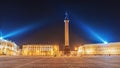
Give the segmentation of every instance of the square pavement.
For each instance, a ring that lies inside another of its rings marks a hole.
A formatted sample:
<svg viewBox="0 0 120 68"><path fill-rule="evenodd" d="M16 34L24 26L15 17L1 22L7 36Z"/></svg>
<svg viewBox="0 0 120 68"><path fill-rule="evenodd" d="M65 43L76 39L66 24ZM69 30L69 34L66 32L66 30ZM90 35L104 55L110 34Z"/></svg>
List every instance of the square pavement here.
<svg viewBox="0 0 120 68"><path fill-rule="evenodd" d="M120 68L120 56L97 56L91 57L93 56L89 57L49 57L41 56L43 57L39 56L0 56L0 68Z"/></svg>

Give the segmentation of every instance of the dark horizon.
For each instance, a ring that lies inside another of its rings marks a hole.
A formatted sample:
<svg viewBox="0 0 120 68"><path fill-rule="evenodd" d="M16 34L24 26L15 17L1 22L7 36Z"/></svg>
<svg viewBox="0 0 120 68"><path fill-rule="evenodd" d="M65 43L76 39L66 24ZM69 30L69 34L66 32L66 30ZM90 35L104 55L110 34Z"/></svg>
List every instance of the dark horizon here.
<svg viewBox="0 0 120 68"><path fill-rule="evenodd" d="M19 0L15 2L0 2L0 10L1 8L0 17L0 30L3 34L3 36L6 36L5 39L11 40L16 42L18 45L22 45L26 43L34 43L32 44L39 43L57 43L64 44L64 17L65 17L64 13L67 11L69 15L70 23L70 45L72 45L76 43L84 44L89 43L103 43L103 41L110 42L119 42L120 40L120 30L119 32L120 26L119 28L120 24L120 6L119 2L111 1L75 1L77 0L71 1L66 1L68 0L60 1L48 1L50 0L44 1L38 1L40 0L34 1L30 1L32 0L26 1L21 1Z"/></svg>

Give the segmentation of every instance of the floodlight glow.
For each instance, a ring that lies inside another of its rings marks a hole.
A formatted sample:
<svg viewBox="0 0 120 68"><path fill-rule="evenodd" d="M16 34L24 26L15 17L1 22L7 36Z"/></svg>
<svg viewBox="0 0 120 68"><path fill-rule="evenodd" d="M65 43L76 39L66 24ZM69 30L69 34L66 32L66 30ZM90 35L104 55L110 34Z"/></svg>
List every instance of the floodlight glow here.
<svg viewBox="0 0 120 68"><path fill-rule="evenodd" d="M3 36L3 38L5 38L17 35L25 32L29 31L39 25L30 25L28 26L23 27L20 29L18 29L9 33L8 34Z"/></svg>
<svg viewBox="0 0 120 68"><path fill-rule="evenodd" d="M3 37L0 37L0 39L3 39Z"/></svg>
<svg viewBox="0 0 120 68"><path fill-rule="evenodd" d="M108 42L104 41L104 44L108 44Z"/></svg>
<svg viewBox="0 0 120 68"><path fill-rule="evenodd" d="M1 30L0 33L0 39L3 39Z"/></svg>
<svg viewBox="0 0 120 68"><path fill-rule="evenodd" d="M81 24L82 27L85 31L93 36L98 39L102 42L106 44L108 43L98 34L86 25L85 24Z"/></svg>

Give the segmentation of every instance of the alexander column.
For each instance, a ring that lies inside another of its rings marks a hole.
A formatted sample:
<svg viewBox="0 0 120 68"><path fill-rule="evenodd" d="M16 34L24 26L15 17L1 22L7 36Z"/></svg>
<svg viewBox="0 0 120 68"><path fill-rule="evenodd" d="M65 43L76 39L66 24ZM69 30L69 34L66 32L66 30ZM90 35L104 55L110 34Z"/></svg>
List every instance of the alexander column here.
<svg viewBox="0 0 120 68"><path fill-rule="evenodd" d="M65 16L65 21L64 19L65 25L65 43L64 54L68 56L70 55L70 51L69 42L69 24L68 13L66 11Z"/></svg>

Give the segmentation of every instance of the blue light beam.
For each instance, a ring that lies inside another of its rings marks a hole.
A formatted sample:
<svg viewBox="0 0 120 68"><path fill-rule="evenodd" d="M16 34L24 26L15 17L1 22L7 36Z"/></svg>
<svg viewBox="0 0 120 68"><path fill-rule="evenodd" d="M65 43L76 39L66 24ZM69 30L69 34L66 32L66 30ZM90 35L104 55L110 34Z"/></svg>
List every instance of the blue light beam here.
<svg viewBox="0 0 120 68"><path fill-rule="evenodd" d="M78 27L80 28L81 26L83 30L87 32L86 33L91 35L91 37L92 35L94 39L95 38L102 42L102 43L107 44L108 43L105 39L101 38L103 37L99 35L101 34L99 34L92 29L87 25L84 23L82 23L82 17L80 18L81 20L79 22L79 16L78 18L76 14L72 14L73 17L74 15L73 19L74 17L74 22L76 22Z"/></svg>
<svg viewBox="0 0 120 68"><path fill-rule="evenodd" d="M98 39L105 44L109 43L103 39L103 38L90 28L86 25L82 24L80 24L82 27L84 29L89 33Z"/></svg>
<svg viewBox="0 0 120 68"><path fill-rule="evenodd" d="M25 32L29 31L38 26L38 24L34 25L32 25L26 26L20 29L18 29L9 33L6 35L2 36L2 38L6 38L20 34Z"/></svg>
<svg viewBox="0 0 120 68"><path fill-rule="evenodd" d="M2 35L2 31L0 31L0 39L3 39Z"/></svg>

